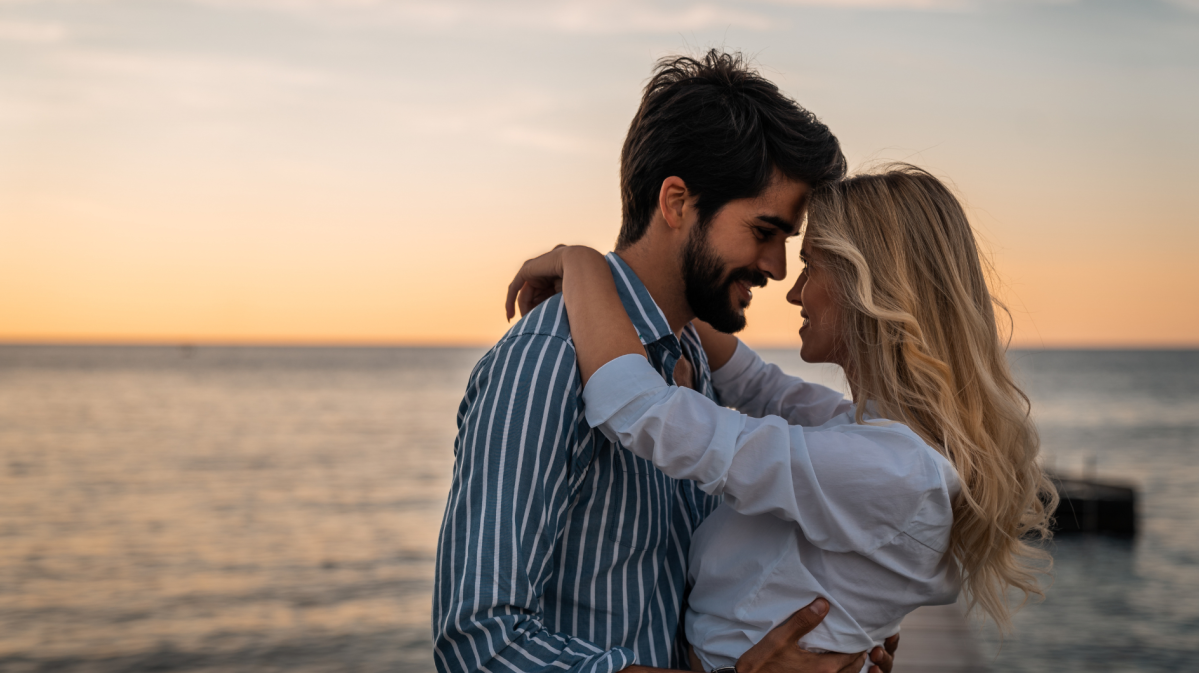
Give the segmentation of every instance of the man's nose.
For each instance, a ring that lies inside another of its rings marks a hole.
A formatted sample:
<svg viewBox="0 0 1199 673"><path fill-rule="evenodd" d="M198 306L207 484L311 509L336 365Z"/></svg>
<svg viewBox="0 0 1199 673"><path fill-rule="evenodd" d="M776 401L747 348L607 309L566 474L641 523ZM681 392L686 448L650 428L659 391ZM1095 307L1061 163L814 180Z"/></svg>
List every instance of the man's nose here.
<svg viewBox="0 0 1199 673"><path fill-rule="evenodd" d="M781 244L768 246L763 252L758 261L758 268L772 280L780 281L786 278L786 255L785 240Z"/></svg>

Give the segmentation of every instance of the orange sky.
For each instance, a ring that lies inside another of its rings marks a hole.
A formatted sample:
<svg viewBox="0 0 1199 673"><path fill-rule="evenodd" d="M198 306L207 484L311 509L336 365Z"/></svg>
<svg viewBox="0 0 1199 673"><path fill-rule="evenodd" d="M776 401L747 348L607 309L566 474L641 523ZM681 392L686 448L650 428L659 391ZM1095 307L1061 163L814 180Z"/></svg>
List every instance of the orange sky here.
<svg viewBox="0 0 1199 673"><path fill-rule="evenodd" d="M999 290L1014 312L1016 344L1024 346L1199 346L1199 163L1199 92L1199 9L1185 1L1135 4L948 2L577 3L569 13L543 2L342 2L338 0L165 1L152 10L142 3L0 2L0 341L491 343L503 332L503 287L521 259L561 241L610 247L619 224L617 164L620 143L656 56L721 43L754 54L764 73L834 128L854 166L896 158L926 167L956 185L1005 282ZM757 292L745 339L761 346L796 344L797 312L783 302L787 281Z"/></svg>

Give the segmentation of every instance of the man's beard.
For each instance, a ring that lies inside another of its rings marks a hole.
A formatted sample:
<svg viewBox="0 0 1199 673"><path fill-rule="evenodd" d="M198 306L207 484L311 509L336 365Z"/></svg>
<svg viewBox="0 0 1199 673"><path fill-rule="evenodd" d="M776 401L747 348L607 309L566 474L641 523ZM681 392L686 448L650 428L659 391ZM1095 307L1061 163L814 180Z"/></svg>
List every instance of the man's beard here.
<svg viewBox="0 0 1199 673"><path fill-rule="evenodd" d="M746 327L746 319L743 313L737 311L745 307L734 307L730 291L733 283L746 280L752 288L766 285L767 276L761 272L745 268L733 269L725 278L723 261L708 244L707 231L693 230L683 252L682 265L685 287L685 298L697 318L706 322L719 331L732 334Z"/></svg>

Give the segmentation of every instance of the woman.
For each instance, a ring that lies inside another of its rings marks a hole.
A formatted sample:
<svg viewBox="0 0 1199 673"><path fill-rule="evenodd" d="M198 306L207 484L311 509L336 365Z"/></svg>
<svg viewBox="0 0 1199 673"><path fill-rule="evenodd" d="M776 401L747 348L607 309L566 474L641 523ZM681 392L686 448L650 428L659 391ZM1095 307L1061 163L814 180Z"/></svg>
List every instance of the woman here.
<svg viewBox="0 0 1199 673"><path fill-rule="evenodd" d="M668 386L644 360L644 350L621 305L605 260L588 248L561 248L525 264L512 287L532 287L560 275L584 387L587 422L673 477L693 479L707 492L724 495L724 504L698 528L691 547L689 574L693 584L685 624L697 671L727 666L795 609L821 595L832 604L826 620L800 642L807 649L846 652L869 650L897 631L904 616L921 605L953 603L959 591L1003 628L1009 624L1008 589L1040 595L1036 574L1048 557L1025 540L1045 537L1055 494L1036 462L1038 444L1025 397L1010 377L975 239L961 206L944 185L920 169L902 164L880 173L853 177L813 192L801 255L806 266L787 299L801 308L801 356L808 362L834 362L843 368L855 402L851 404L834 391L784 375L730 336L701 328L717 391L728 410L689 390Z"/></svg>

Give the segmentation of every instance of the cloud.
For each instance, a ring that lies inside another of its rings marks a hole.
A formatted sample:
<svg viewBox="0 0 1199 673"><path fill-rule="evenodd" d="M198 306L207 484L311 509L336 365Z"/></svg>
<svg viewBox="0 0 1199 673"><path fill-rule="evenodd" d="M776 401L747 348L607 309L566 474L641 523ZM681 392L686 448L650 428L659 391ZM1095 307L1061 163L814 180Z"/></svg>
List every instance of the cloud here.
<svg viewBox="0 0 1199 673"><path fill-rule="evenodd" d="M611 144L595 139L575 134L556 132L544 129L524 126L510 126L499 130L496 136L499 141L512 145L548 151L556 154L577 155L602 155L611 151Z"/></svg>
<svg viewBox="0 0 1199 673"><path fill-rule="evenodd" d="M1076 2L1080 0L758 0L752 3L717 0L698 1L677 0L185 0L189 2L232 9L262 9L318 17L333 22L365 18L388 20L412 27L453 29L467 27L518 29L574 34L612 34L665 33L734 27L767 32L778 26L778 19L760 10L772 7L801 6L856 10L966 10L1001 4L1059 4ZM1199 0L1165 0L1184 6L1199 6Z"/></svg>
<svg viewBox="0 0 1199 673"><path fill-rule="evenodd" d="M326 73L263 61L209 56L186 56L65 47L55 50L42 58L37 70L39 77L23 78L2 94L4 106L21 103L22 113L3 116L9 119L28 118L32 110L43 120L97 118L106 114L125 119L130 113L163 118L189 110L205 114L270 108L306 99L312 91L324 88L332 79Z"/></svg>
<svg viewBox="0 0 1199 673"><path fill-rule="evenodd" d="M388 125L403 127L407 131L421 136L462 139L471 136L479 141L566 155L600 156L612 152L612 139L577 133L577 128L569 123L570 111L579 104L570 94L537 89L521 88L481 97L468 105L457 102L408 101L381 109L380 113Z"/></svg>
<svg viewBox="0 0 1199 673"><path fill-rule="evenodd" d="M0 41L40 44L56 43L64 41L68 35L68 31L64 26L55 23L5 20L0 20Z"/></svg>
<svg viewBox="0 0 1199 673"><path fill-rule="evenodd" d="M679 7L656 7L649 3L627 3L621 2L601 3L577 2L556 5L539 19L530 14L528 25L533 26L538 20L545 27L568 33L666 33L728 27L736 27L762 31L771 30L772 20L765 15L721 6L709 3L692 4Z"/></svg>
<svg viewBox="0 0 1199 673"><path fill-rule="evenodd" d="M289 13L338 22L366 19L410 27L433 29L452 29L471 28L520 30L572 34L613 34L664 33L734 27L760 31L770 30L775 24L769 16L723 2L677 2L622 0L597 1L593 0L554 1L546 0L403 0L396 3L379 0L189 0L195 3L231 9L258 9Z"/></svg>
<svg viewBox="0 0 1199 673"><path fill-rule="evenodd" d="M1199 0L1166 0L1171 4L1183 9L1192 11L1199 12Z"/></svg>
<svg viewBox="0 0 1199 673"><path fill-rule="evenodd" d="M960 8L973 4L970 0L765 0L771 4L797 6L814 6L851 9L953 9Z"/></svg>

